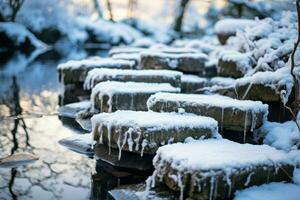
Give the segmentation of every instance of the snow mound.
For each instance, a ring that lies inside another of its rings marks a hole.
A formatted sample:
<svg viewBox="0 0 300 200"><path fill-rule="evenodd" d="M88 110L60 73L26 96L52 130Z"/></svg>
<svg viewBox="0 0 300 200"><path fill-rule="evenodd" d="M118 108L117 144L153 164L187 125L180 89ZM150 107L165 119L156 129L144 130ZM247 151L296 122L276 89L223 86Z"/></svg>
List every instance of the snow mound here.
<svg viewBox="0 0 300 200"><path fill-rule="evenodd" d="M218 34L234 34L239 30L243 30L247 27L252 27L256 26L258 22L254 21L256 20L242 19L224 19L219 21L218 21L215 26L215 32Z"/></svg>
<svg viewBox="0 0 300 200"><path fill-rule="evenodd" d="M289 151L293 149L297 149L299 147L300 143L300 134L298 128L295 123L294 121L290 121L282 123L270 122L265 122L261 128L257 131L265 134L263 142L278 149Z"/></svg>
<svg viewBox="0 0 300 200"><path fill-rule="evenodd" d="M299 198L300 190L300 186L294 184L286 183L268 183L270 184L266 184L259 186L254 186L241 191L236 192L235 195L235 200L250 200L248 199L255 200L267 200L265 199L272 200L281 200L285 199L292 200L298 200Z"/></svg>

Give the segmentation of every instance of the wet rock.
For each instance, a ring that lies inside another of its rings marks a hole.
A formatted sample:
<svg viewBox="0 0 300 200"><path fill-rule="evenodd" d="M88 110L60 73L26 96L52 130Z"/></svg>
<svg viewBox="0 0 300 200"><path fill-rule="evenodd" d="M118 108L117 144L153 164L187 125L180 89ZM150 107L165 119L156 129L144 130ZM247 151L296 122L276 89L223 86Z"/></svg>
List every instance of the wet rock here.
<svg viewBox="0 0 300 200"><path fill-rule="evenodd" d="M248 145L235 143L228 140L204 140L197 143L181 144L177 144L163 147L158 150L157 155L154 159L154 165L156 170L152 177L151 181L163 182L172 190L180 193L181 198L204 199L231 199L236 191L255 185L259 185L270 182L290 181L289 174L292 174L294 167L290 162L287 154L265 145ZM198 156L194 156L196 151Z"/></svg>
<svg viewBox="0 0 300 200"><path fill-rule="evenodd" d="M147 107L146 103L149 97L153 94L166 91L169 92L180 92L180 88L176 88L167 83L146 83L128 82L124 82L108 81L106 82L102 82L98 84L93 88L91 96L92 105L92 109L96 112L96 111L105 112L113 112L117 110L127 110L146 111Z"/></svg>
<svg viewBox="0 0 300 200"><path fill-rule="evenodd" d="M68 148L69 149L78 153L86 155L91 156L95 153L94 152L92 149L92 145L93 143L91 134L76 134L78 135L70 136L70 137L59 140L58 143Z"/></svg>
<svg viewBox="0 0 300 200"><path fill-rule="evenodd" d="M233 51L227 51L222 53L219 59L218 64L219 72L219 76L237 78L243 77L248 71L252 69L254 62L250 55L237 52Z"/></svg>
<svg viewBox="0 0 300 200"><path fill-rule="evenodd" d="M213 118L218 121L219 126L221 130L225 129L228 130L244 132L244 134L247 132L252 131L256 128L260 127L266 118L268 113L268 105L262 103L257 101L245 101L234 99L228 97L217 95L184 94L158 93L150 97L147 103L149 109L154 111L161 112L177 112L183 110L186 112L204 116L208 116Z"/></svg>
<svg viewBox="0 0 300 200"><path fill-rule="evenodd" d="M78 113L86 111L90 109L91 105L90 101L81 101L83 102L78 102L65 105L60 107L58 111L59 111L59 116L67 117L69 118L73 118L75 119Z"/></svg>
<svg viewBox="0 0 300 200"><path fill-rule="evenodd" d="M178 51L173 51L153 50L147 51L141 53L141 67L144 69L169 69L178 70L186 73L203 74L204 72L205 63L207 60L207 55L197 52L184 52L183 48L181 53L178 49Z"/></svg>
<svg viewBox="0 0 300 200"><path fill-rule="evenodd" d="M144 171L151 170L153 167L152 163L153 155L144 155L142 158L140 155L129 152L122 152L123 156L120 160L119 157L119 151L116 149L112 148L110 152L106 145L101 144L97 144L94 146L94 150L96 159L99 159L104 162L108 163L113 166L121 168L139 170Z"/></svg>
<svg viewBox="0 0 300 200"><path fill-rule="evenodd" d="M173 200L178 199L175 194L171 192L168 188L162 187L158 187L151 191L151 193L147 194L145 184L143 183L141 184L129 185L121 186L109 191L109 195L110 195L112 199L117 200L128 199L137 200L141 200L145 199L145 195L148 200L164 200L168 199L169 200Z"/></svg>
<svg viewBox="0 0 300 200"><path fill-rule="evenodd" d="M179 142L183 142L188 137L199 139L200 138L206 138L217 137L217 122L211 118L199 116L191 114L161 113L151 112L119 111L112 113L103 113L92 116L93 133L95 142L107 144L109 150L113 148L119 150L119 158L121 158L122 151L127 151L139 153L142 157L143 154L154 154L159 147L170 143Z"/></svg>
<svg viewBox="0 0 300 200"><path fill-rule="evenodd" d="M184 93L193 93L197 90L201 89L201 88L205 87L208 81L206 78L204 78L194 75L190 75L184 74L181 78L181 92Z"/></svg>
<svg viewBox="0 0 300 200"><path fill-rule="evenodd" d="M24 152L20 152L22 153L16 153L10 156L2 158L0 158L0 167L11 168L19 167L20 166L29 164L39 159L36 155L30 153Z"/></svg>

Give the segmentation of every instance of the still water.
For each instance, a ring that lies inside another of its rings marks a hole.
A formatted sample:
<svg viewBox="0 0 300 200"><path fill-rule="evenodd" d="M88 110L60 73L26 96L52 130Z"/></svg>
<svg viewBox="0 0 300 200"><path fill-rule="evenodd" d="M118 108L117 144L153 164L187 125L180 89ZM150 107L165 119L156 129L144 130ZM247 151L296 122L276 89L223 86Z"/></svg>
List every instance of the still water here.
<svg viewBox="0 0 300 200"><path fill-rule="evenodd" d="M58 77L56 68L58 64L70 59L79 59L87 57L88 53L82 51L78 52L73 52L63 56L59 56L52 52L37 56L35 55L26 55L16 52L10 55L10 60L0 58L0 157L4 157L17 152L29 152L39 156L39 160L26 166L22 166L17 168L0 168L0 199L103 199L108 199L107 190L122 184L132 183L134 179L130 173L122 172L110 166L108 167L92 158L73 152L58 144L59 140L75 134L83 134L83 133L69 126L64 125L59 119L57 115L58 103L58 97L61 87L58 81ZM96 52L97 55L105 56L107 52ZM11 117L17 115L23 115L18 119ZM143 177L138 179L143 182ZM42 113L43 117L39 117Z"/></svg>

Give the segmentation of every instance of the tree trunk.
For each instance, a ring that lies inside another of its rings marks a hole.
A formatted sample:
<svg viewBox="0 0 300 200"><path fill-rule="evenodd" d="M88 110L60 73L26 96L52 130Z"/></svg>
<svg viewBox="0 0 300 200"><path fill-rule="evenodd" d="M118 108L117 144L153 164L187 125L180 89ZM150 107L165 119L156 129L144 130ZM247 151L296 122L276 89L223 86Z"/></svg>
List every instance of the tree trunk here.
<svg viewBox="0 0 300 200"><path fill-rule="evenodd" d="M190 0L181 0L179 7L177 10L174 23L174 30L177 32L181 32L183 21L185 10L187 5L189 1Z"/></svg>
<svg viewBox="0 0 300 200"><path fill-rule="evenodd" d="M114 21L112 8L110 0L106 0L107 6L107 8L109 12L109 17L111 21Z"/></svg>
<svg viewBox="0 0 300 200"><path fill-rule="evenodd" d="M94 6L97 13L99 17L99 18L103 18L103 11L101 6L99 0L94 0Z"/></svg>

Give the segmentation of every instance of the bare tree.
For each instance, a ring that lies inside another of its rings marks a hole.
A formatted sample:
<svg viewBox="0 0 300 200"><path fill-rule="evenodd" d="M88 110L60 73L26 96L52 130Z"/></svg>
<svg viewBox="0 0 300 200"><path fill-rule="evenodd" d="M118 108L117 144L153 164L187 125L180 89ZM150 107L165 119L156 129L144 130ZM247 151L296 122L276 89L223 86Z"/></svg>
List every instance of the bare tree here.
<svg viewBox="0 0 300 200"><path fill-rule="evenodd" d="M11 18L10 20L13 21L15 21L17 14L23 4L25 0L9 0L9 5L12 11Z"/></svg>
<svg viewBox="0 0 300 200"><path fill-rule="evenodd" d="M128 7L127 16L130 18L134 17L135 12L134 14L134 12L137 7L138 3L138 0L128 0Z"/></svg>
<svg viewBox="0 0 300 200"><path fill-rule="evenodd" d="M178 32L181 32L183 21L185 11L187 6L189 2L189 0L181 0L175 16L174 25L174 30Z"/></svg>
<svg viewBox="0 0 300 200"><path fill-rule="evenodd" d="M113 13L111 4L110 0L106 0L107 8L109 13L109 17L111 21L114 21Z"/></svg>
<svg viewBox="0 0 300 200"><path fill-rule="evenodd" d="M93 0L94 2L94 6L97 13L99 17L99 18L103 18L103 11L101 6L99 0Z"/></svg>

